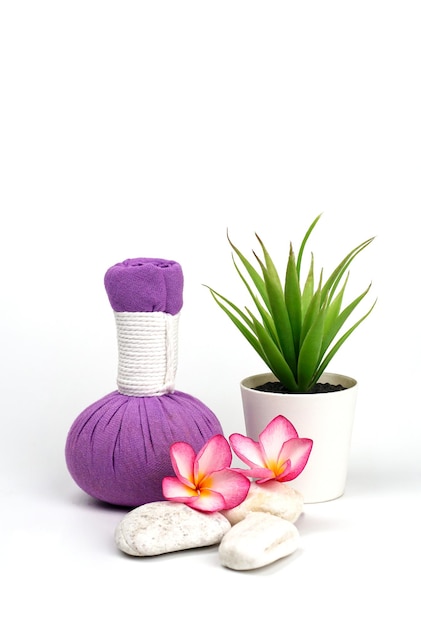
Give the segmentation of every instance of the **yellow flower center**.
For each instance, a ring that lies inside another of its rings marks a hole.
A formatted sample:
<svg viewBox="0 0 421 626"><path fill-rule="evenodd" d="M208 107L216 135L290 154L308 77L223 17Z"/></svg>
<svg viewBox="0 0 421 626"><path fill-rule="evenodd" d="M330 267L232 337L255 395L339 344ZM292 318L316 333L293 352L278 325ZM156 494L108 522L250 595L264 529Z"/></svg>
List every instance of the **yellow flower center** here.
<svg viewBox="0 0 421 626"><path fill-rule="evenodd" d="M279 461L272 460L268 461L267 464L267 468L271 470L273 472L274 476L279 476L283 474L285 470L287 465L287 461L284 461L280 459L277 460Z"/></svg>

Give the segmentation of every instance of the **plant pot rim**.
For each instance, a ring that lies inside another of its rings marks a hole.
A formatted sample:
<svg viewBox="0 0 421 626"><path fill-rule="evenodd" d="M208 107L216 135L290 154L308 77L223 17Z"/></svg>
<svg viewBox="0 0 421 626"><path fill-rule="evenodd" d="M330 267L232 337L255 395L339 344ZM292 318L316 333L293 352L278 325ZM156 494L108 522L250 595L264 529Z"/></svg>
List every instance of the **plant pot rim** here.
<svg viewBox="0 0 421 626"><path fill-rule="evenodd" d="M303 396L316 395L318 394L298 393L282 393L258 390L253 388L267 382L273 382L278 380L270 371L245 377L240 383L241 388L246 389L250 393L254 393L258 394L263 393L267 395L278 396ZM333 384L340 384L345 387L345 389L327 393L344 393L357 386L357 380L349 376L331 372L324 372L318 382L329 382Z"/></svg>

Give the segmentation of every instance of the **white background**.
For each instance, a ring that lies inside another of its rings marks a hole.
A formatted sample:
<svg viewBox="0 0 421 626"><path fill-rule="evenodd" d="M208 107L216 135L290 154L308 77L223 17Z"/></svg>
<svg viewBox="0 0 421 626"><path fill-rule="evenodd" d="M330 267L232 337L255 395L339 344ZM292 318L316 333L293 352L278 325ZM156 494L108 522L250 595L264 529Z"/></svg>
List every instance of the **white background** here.
<svg viewBox="0 0 421 626"><path fill-rule="evenodd" d="M421 489L419 382L419 212L421 201L421 9L418 1L306 2L161 1L1 1L0 6L0 159L1 351L0 526L1 621L5 624L86 624L169 620L173 623L274 623L381 624L387 617L399 624L419 624L419 509ZM374 312L342 349L329 369L357 377L360 386L346 494L335 502L308 506L298 523L303 546L290 558L262 570L242 574L221 568L215 547L146 560L126 558L116 550L112 534L124 511L94 503L72 482L64 462L65 439L72 422L85 407L116 388L116 348L114 320L102 282L107 267L133 256L156 256L180 261L185 275L184 303L180 325L177 388L200 398L217 414L227 434L244 431L238 381L266 369L212 300L203 284L208 284L242 304L248 302L232 266L225 230L245 253L255 247L254 231L262 237L282 269L290 240L297 245L314 216L324 212L310 243L318 265L328 271L355 245L375 234L376 240L353 264L349 289L357 293L373 281L365 307L378 297Z"/></svg>

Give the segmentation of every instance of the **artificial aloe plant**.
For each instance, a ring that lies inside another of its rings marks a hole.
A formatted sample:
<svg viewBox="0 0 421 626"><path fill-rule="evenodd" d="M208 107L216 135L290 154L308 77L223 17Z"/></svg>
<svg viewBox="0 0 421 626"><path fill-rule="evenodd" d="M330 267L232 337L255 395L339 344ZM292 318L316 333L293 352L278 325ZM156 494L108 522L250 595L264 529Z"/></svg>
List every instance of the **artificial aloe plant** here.
<svg viewBox="0 0 421 626"><path fill-rule="evenodd" d="M301 269L303 254L310 234L322 215L318 215L307 230L301 243L297 258L291 243L283 285L275 265L262 240L255 234L262 250L263 258L254 253L260 272L247 259L232 242L227 234L229 243L233 250L233 261L236 269L247 289L256 308L256 315L246 306L244 311L210 287L210 291L217 303L250 343L285 389L290 392L308 393L318 380L333 357L351 334L371 312L375 304L356 322L338 338L338 334L350 316L369 291L371 285L349 304L342 308L345 291L349 276L348 268L357 255L373 241L374 237L363 242L348 253L324 282L322 269L318 282L314 280L314 258L312 253L310 264L303 287L301 287ZM247 273L248 279L240 270L235 257L240 260Z"/></svg>

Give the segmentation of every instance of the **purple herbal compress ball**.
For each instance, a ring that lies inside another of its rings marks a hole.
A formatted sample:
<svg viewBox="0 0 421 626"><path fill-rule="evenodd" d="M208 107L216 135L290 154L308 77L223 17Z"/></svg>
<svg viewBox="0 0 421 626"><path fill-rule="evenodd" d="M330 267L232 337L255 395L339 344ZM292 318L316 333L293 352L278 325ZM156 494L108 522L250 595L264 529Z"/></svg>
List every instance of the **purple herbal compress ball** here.
<svg viewBox="0 0 421 626"><path fill-rule="evenodd" d="M163 477L174 475L169 454L169 447L177 441L187 441L197 452L214 434L223 434L221 426L212 411L196 398L179 391L166 395L150 397L129 397L114 391L84 410L73 424L68 435L66 447L67 464L71 475L80 488L93 497L112 504L133 507L164 499L161 486Z"/></svg>
<svg viewBox="0 0 421 626"><path fill-rule="evenodd" d="M153 258L137 258L118 263L107 270L104 281L108 297L116 317L119 342L119 388L90 405L77 417L70 429L66 440L65 455L68 470L80 488L94 498L115 505L134 507L151 502L163 500L162 478L174 475L170 457L170 446L179 440L189 443L197 453L212 436L223 433L220 422L212 411L195 397L174 389L171 381L175 368L177 348L174 344L175 324L182 306L183 276L180 265L176 262ZM150 386L150 379L155 387L146 393L135 391ZM149 325L154 336L148 341Z"/></svg>

